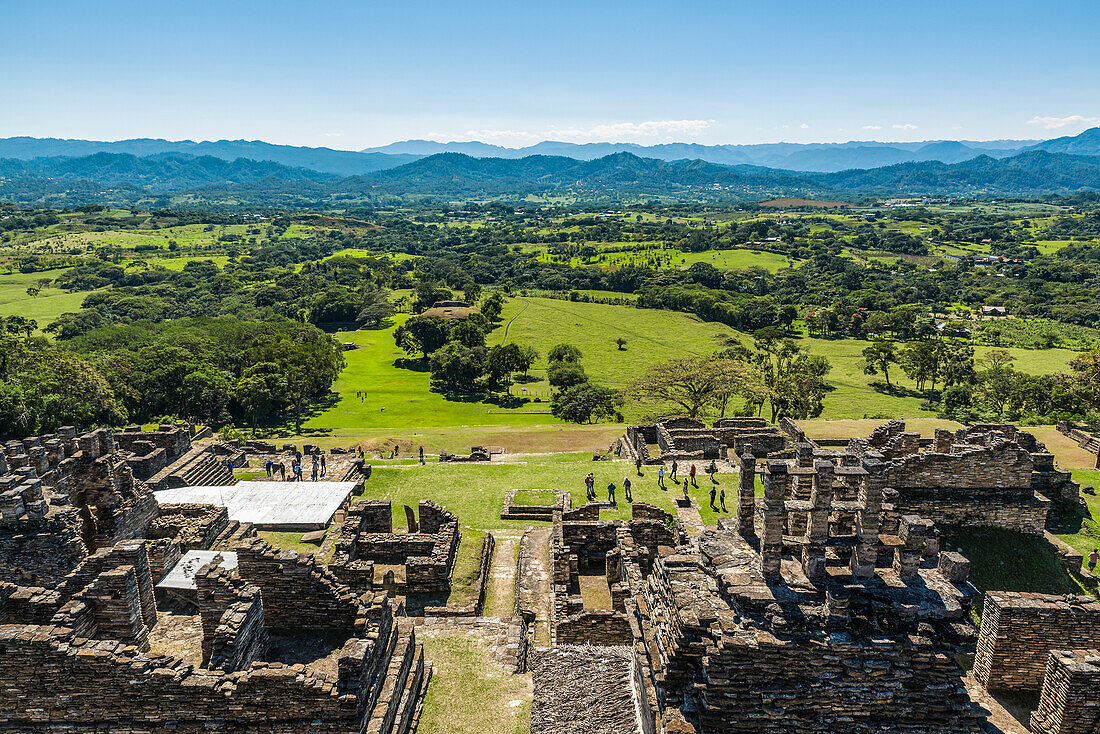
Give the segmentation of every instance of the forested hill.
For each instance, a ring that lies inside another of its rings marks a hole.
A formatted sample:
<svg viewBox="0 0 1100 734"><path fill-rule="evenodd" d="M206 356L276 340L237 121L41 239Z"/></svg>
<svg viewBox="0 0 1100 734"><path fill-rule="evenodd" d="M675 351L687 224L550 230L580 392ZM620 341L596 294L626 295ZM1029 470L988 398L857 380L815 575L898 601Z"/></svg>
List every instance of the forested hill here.
<svg viewBox="0 0 1100 734"><path fill-rule="evenodd" d="M269 161L259 161L242 158L230 161L211 156L197 157L179 154L168 154L140 157L129 154L97 153L89 156L40 158L27 161L14 159L0 159L0 181L43 180L52 182L91 181L106 187L122 186L143 188L154 192L187 190L212 184L237 183L248 184L268 177L299 181L333 181L339 177L303 168L293 168Z"/></svg>
<svg viewBox="0 0 1100 734"><path fill-rule="evenodd" d="M518 159L479 158L457 153L435 154L398 167L358 176L342 177L267 161L167 154L142 157L126 154L99 153L77 158L0 159L0 199L76 203L95 200L138 201L144 198L183 195L199 204L286 205L323 205L338 200L378 201L408 198L461 199L474 197L517 198L533 195L621 198L658 196L692 200L737 201L779 196L818 196L849 199L867 196L901 196L1032 197L1100 190L1100 157L1034 150L1001 159L985 156L953 164L930 161L827 173L801 173L747 165L721 165L698 160L663 161L621 152L588 161L559 156L530 156Z"/></svg>

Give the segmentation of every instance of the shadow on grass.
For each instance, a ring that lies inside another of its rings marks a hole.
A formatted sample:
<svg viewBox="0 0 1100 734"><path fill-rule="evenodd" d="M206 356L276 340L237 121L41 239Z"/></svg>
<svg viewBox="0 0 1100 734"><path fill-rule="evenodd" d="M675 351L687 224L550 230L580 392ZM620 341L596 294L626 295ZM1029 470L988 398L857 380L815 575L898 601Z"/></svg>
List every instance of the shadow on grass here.
<svg viewBox="0 0 1100 734"><path fill-rule="evenodd" d="M430 364L429 360L421 358L414 359L408 358L398 358L393 362L393 366L398 369L404 369L417 372L430 372Z"/></svg>
<svg viewBox="0 0 1100 734"><path fill-rule="evenodd" d="M876 380L869 383L870 387L878 393L895 397L926 397L924 393L915 389L896 384L888 384L880 380Z"/></svg>
<svg viewBox="0 0 1100 734"><path fill-rule="evenodd" d="M982 592L993 590L1009 590L1061 595L1086 593L1083 588L1060 563L1054 549L1043 537L999 529L980 528L943 527L940 542L941 551L959 551L971 561L970 582ZM984 597L975 600L975 610L980 616Z"/></svg>

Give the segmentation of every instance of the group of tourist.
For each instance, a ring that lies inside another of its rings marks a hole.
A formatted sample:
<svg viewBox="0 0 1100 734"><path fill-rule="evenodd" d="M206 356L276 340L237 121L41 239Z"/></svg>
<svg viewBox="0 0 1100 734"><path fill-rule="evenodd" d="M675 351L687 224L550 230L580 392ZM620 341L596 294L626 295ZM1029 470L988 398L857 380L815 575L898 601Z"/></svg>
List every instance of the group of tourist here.
<svg viewBox="0 0 1100 734"><path fill-rule="evenodd" d="M710 508L715 511L728 512L725 501L725 487L720 487L716 477L718 471L716 462L712 461L706 469L711 478L712 485L709 492ZM695 464L690 464L687 475L683 477L682 489L685 502L690 503L689 487L699 488L696 477L697 471ZM596 501L595 479L594 473L590 472L585 476L586 501L591 502ZM669 487L665 484L666 470L664 464L658 465L657 478L658 489L665 490ZM632 482L629 476L623 478L622 486L626 501L632 503ZM616 484L612 481L607 487L609 505L616 505ZM671 466L670 478L674 482L679 482L677 475L680 469L679 462L674 460ZM640 459L637 463L640 476L645 476L640 472Z"/></svg>
<svg viewBox="0 0 1100 734"><path fill-rule="evenodd" d="M302 461L303 457L302 453L296 450L290 465L289 474L285 463L272 460L265 461L265 468L267 477L271 478L277 475L281 481L304 481ZM325 455L315 448L310 455L312 459L311 480L318 481L319 477L324 477L327 472L327 463Z"/></svg>
<svg viewBox="0 0 1100 734"><path fill-rule="evenodd" d="M717 475L718 471L718 463L713 460L705 472L711 476L711 510L718 512L729 512L726 508L726 487L718 485ZM584 497L587 502L596 502L596 475L590 471L584 477ZM698 488L698 483L695 478L696 470L692 463L683 479L684 502L690 503L689 485ZM628 475L623 477L623 490L627 502L635 502L631 492L633 486ZM664 463L657 468L657 489L666 490L670 489L664 482ZM618 488L614 482L607 485L607 504L616 505L615 492ZM680 462L673 460L670 476L673 482L680 483L676 475L680 470ZM638 463L638 475L642 477L640 460Z"/></svg>

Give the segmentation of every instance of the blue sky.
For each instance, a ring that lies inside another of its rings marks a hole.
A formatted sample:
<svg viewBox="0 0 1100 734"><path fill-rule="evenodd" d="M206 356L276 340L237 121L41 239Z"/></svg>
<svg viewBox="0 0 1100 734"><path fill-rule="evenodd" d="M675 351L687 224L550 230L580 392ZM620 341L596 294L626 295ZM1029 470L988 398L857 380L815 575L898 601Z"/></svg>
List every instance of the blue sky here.
<svg viewBox="0 0 1100 734"><path fill-rule="evenodd" d="M540 140L731 143L1056 137L1100 124L1100 5L1094 0L1044 3L1003 1L849 2L466 2L158 2L0 0L0 137L23 135L114 140L133 137L261 139L277 143L356 149L411 138L478 140L516 146Z"/></svg>

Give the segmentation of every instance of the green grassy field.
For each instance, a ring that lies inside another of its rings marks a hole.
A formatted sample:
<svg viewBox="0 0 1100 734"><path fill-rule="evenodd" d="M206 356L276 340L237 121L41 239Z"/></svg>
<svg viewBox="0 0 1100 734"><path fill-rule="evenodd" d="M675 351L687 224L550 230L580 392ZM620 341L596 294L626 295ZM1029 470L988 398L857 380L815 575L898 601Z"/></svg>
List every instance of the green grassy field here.
<svg viewBox="0 0 1100 734"><path fill-rule="evenodd" d="M803 337L800 341L811 353L827 357L832 365L832 369L825 379L835 388L825 396L823 418L884 418L920 416L922 412L920 406L926 397L915 394L915 386L896 365L890 372L891 382L903 390L890 394L875 390L871 383L885 383L882 376L865 375L862 351L869 342L852 339L830 340ZM1015 369L1034 374L1048 374L1063 370L1076 353L1065 349L1038 350L1010 348L1006 349L1016 357ZM976 358L980 359L992 347L975 347Z"/></svg>
<svg viewBox="0 0 1100 734"><path fill-rule="evenodd" d="M32 298L25 292L29 286L37 286L38 279L55 278L65 271L60 269L36 273L0 275L0 316L18 315L37 320L40 328L44 327L63 313L78 310L89 291L71 293L52 287L43 288L38 296Z"/></svg>
<svg viewBox="0 0 1100 734"><path fill-rule="evenodd" d="M549 414L550 385L544 380L549 348L560 342L572 343L583 351L582 363L592 380L611 387L623 387L649 366L679 356L708 354L721 348L726 338L747 338L722 324L703 322L690 314L534 297L518 297L507 301L500 323L487 339L488 344L511 342L533 345L541 355L529 374L537 381L513 385L512 394L543 400L517 409L504 409L477 399L451 400L429 390L429 374L421 361L412 360L393 343L393 329L340 333L337 338L361 346L344 354L348 365L335 384L336 402L304 423L305 434L365 439L397 436L415 442L418 435L442 439L434 445L455 450L455 442L431 433L444 427L484 427L476 434L488 443L508 436L505 427L549 427L560 423ZM924 396L916 394L913 385L896 366L890 373L895 392L878 391L874 383L884 383L881 376L870 377L863 372L863 340L802 338L800 342L814 354L826 356L834 366L827 379L835 389L826 395L823 417L838 419L921 417ZM1012 348L1018 370L1042 375L1061 370L1076 353L1065 349L1039 350ZM626 420L639 419L644 409L630 405L623 407ZM619 350L614 340L621 335L627 342L625 350ZM991 348L977 347L978 358ZM460 448L469 444L456 436ZM582 448L574 444L560 448Z"/></svg>
<svg viewBox="0 0 1100 734"><path fill-rule="evenodd" d="M593 381L613 387L623 387L651 365L677 357L712 353L721 348L723 340L737 333L722 324L704 322L689 314L613 305L572 302L546 298L520 297L508 301L501 318L501 325L489 335L488 343L512 342L533 345L541 354L530 373L538 378L545 375L547 353L556 344L564 342L576 345L583 353L581 363ZM549 386L543 381L526 386L529 394L549 394ZM619 350L614 340L620 336L628 341L624 350ZM521 385L512 391L521 395Z"/></svg>
<svg viewBox="0 0 1100 734"><path fill-rule="evenodd" d="M701 252L683 252L675 248L658 247L653 249L634 252L607 252L592 260L576 257L570 259L569 264L573 267L596 267L604 269L615 269L631 265L685 269L697 262L706 262L719 269L743 269L753 267L762 267L773 273L792 264L786 256L766 251L746 249L712 250ZM539 259L551 261L551 256L544 254ZM632 243L611 243L618 246L628 246Z"/></svg>
<svg viewBox="0 0 1100 734"><path fill-rule="evenodd" d="M555 490L570 492L574 508L585 504L584 475L593 471L598 499L607 500L607 485L613 481L617 487L618 508L601 512L601 519L630 519L630 510L623 494L622 480L629 475L633 484L632 499L653 504L675 514L674 500L683 493L667 479L668 490L658 489L656 468L643 467L643 476L639 477L633 465L624 461L593 462L589 453L505 455L503 461L488 463L375 466L361 496L415 506L420 499L428 497L456 513L464 526L477 530L500 528L520 528L530 525L533 521L501 520L500 516L505 492L510 489L542 491ZM708 508L710 479L700 471L697 488L690 488L689 493L701 509L700 513L705 523L714 524L720 514ZM726 487L728 516L735 514L737 474L719 474L717 487Z"/></svg>
<svg viewBox="0 0 1100 734"><path fill-rule="evenodd" d="M508 410L475 400L447 400L442 394L430 392L429 373L421 360L409 360L407 355L395 345L393 335L396 326L384 330L337 333L338 340L357 343L361 348L344 352L347 365L332 388L338 396L334 405L305 423L304 431L342 432L349 428L393 428L484 425L526 425L557 422L551 415L530 413L536 410L548 411L547 407L531 406L524 410Z"/></svg>

